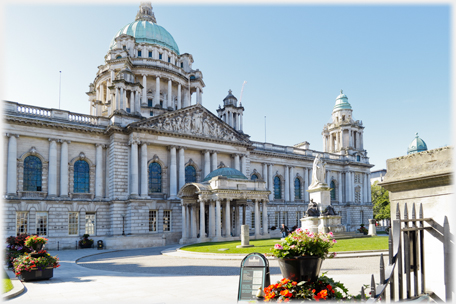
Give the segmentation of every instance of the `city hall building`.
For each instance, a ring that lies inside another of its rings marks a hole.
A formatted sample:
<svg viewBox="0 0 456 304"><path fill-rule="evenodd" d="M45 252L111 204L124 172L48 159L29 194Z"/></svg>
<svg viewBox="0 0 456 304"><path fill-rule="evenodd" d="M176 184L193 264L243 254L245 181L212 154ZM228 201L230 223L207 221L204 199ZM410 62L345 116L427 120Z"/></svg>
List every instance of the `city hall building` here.
<svg viewBox="0 0 456 304"><path fill-rule="evenodd" d="M23 233L43 235L49 239L48 248L74 248L76 241L87 232L95 241L103 240L107 248L147 247L167 244L239 239L241 224L249 224L252 238L279 237L278 231L271 228L284 224L289 227L298 226L309 202L308 187L311 181L313 160L319 153L326 164L326 182L331 188L331 203L348 231L353 231L373 216L370 191L370 163L363 145L364 127L361 121L353 119L351 106L346 95L341 91L332 109L332 122L322 126L323 151L310 150L308 141L289 146L251 141L243 125L244 108L230 90L223 100L223 106L213 112L203 106L204 81L202 72L193 67L193 55L180 51L172 36L157 23L150 3L141 3L136 19L122 28L115 34L105 58L89 88L90 115L34 106L10 101L4 101L4 217L4 232L6 236ZM333 103L328 101L328 117Z"/></svg>

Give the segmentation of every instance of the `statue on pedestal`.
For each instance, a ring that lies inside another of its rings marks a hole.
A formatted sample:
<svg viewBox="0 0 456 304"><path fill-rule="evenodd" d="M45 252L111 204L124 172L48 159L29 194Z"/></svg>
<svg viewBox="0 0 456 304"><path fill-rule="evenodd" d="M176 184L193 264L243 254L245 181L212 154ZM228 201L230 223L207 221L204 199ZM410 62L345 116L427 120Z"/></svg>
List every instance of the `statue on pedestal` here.
<svg viewBox="0 0 456 304"><path fill-rule="evenodd" d="M306 216L319 216L320 214L317 203L314 202L313 199L311 199L306 212Z"/></svg>
<svg viewBox="0 0 456 304"><path fill-rule="evenodd" d="M313 165L312 177L312 181L310 186L307 188L312 189L313 189L323 185L326 185L325 181L326 169L325 171L326 162L321 161L321 156L319 153L315 158Z"/></svg>
<svg viewBox="0 0 456 304"><path fill-rule="evenodd" d="M322 213L322 215L337 215L337 214L334 209L330 204L329 207L328 205Z"/></svg>

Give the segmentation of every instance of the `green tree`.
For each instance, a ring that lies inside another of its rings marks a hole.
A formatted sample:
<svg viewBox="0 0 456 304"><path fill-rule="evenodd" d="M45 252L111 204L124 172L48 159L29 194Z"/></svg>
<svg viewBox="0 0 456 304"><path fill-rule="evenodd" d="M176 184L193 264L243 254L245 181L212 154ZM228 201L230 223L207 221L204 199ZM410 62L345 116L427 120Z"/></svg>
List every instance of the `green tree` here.
<svg viewBox="0 0 456 304"><path fill-rule="evenodd" d="M374 219L379 220L386 219L390 219L390 208L389 191L380 186L375 182L371 187L371 196L373 205L373 209Z"/></svg>

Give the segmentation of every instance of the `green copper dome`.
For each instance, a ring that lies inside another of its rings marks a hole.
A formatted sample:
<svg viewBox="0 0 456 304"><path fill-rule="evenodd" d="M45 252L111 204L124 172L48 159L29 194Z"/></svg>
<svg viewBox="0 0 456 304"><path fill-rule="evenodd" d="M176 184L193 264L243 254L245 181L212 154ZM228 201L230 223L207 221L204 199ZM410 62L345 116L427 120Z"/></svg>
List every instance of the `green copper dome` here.
<svg viewBox="0 0 456 304"><path fill-rule="evenodd" d="M341 93L336 99L336 103L333 109L333 112L338 110L347 109L352 109L351 105L348 103L348 99L346 95L342 93L344 92L341 89Z"/></svg>
<svg viewBox="0 0 456 304"><path fill-rule="evenodd" d="M244 179L248 180L248 179L244 174L237 170L232 168L224 167L225 168L220 168L211 172L204 178L203 182L208 181L214 177L219 176L223 176L228 178L229 179Z"/></svg>
<svg viewBox="0 0 456 304"><path fill-rule="evenodd" d="M407 150L407 154L417 153L420 152L429 150L427 148L427 147L426 143L418 136L418 133L416 133L415 139L412 141Z"/></svg>

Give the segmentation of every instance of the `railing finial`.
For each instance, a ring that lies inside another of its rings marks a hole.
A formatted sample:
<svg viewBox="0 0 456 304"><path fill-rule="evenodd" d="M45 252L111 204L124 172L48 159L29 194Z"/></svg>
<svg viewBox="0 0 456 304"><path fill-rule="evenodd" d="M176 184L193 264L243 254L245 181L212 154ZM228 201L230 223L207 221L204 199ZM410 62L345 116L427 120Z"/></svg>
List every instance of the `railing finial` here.
<svg viewBox="0 0 456 304"><path fill-rule="evenodd" d="M374 298L376 296L375 287L375 281L374 276L372 273L371 280L371 298Z"/></svg>
<svg viewBox="0 0 456 304"><path fill-rule="evenodd" d="M396 219L399 220L400 220L400 214L399 203L397 203L396 208Z"/></svg>

